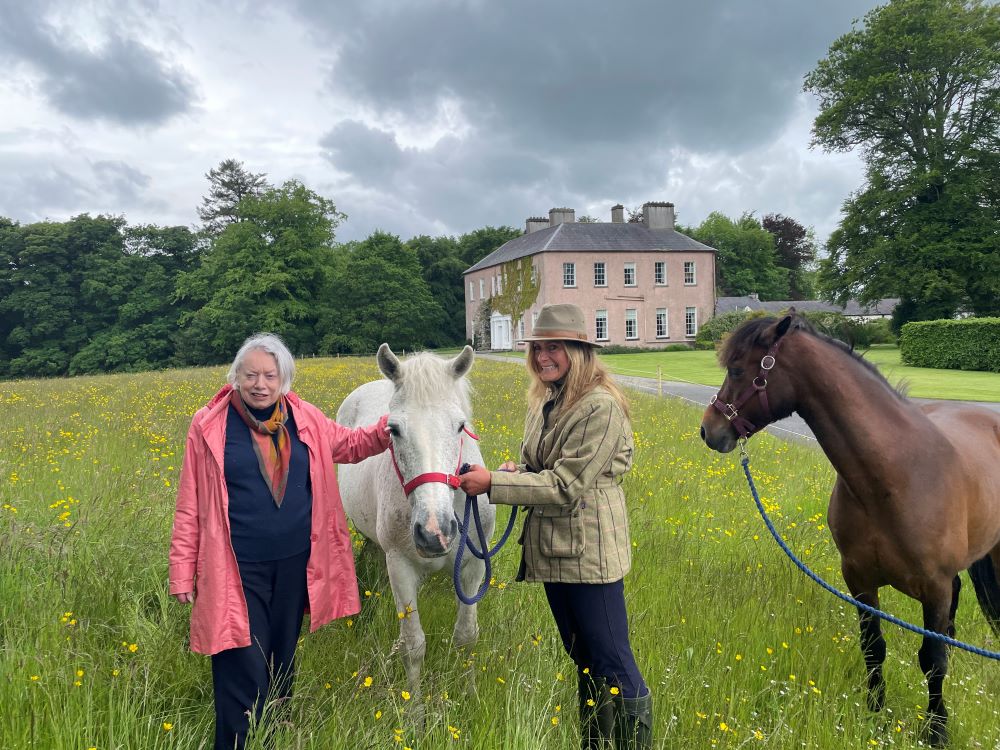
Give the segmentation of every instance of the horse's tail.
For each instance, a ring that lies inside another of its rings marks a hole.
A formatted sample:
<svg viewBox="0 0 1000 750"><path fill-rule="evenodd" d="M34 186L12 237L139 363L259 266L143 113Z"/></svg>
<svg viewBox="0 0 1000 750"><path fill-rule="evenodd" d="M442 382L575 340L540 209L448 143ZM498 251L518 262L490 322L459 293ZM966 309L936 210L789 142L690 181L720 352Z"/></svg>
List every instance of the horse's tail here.
<svg viewBox="0 0 1000 750"><path fill-rule="evenodd" d="M990 555L989 554L972 564L968 570L969 575L972 582L981 608L994 633L1000 636L1000 586L993 561Z"/></svg>

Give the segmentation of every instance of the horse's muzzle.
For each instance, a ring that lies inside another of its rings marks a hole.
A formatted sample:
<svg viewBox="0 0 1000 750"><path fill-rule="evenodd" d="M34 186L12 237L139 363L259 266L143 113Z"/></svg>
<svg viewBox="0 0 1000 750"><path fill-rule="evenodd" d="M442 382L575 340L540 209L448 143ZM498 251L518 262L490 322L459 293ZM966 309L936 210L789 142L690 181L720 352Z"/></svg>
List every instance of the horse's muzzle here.
<svg viewBox="0 0 1000 750"><path fill-rule="evenodd" d="M415 523L412 528L414 545L417 551L422 557L433 558L445 555L458 532L458 524L455 519L451 519L448 524L447 534L438 529L433 530L420 523Z"/></svg>

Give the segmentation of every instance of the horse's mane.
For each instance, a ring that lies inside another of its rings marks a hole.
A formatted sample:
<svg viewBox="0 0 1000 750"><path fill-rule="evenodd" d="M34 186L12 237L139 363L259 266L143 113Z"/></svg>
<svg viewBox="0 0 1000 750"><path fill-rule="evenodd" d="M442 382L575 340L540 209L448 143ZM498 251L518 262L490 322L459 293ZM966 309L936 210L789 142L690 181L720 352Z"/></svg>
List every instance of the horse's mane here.
<svg viewBox="0 0 1000 750"><path fill-rule="evenodd" d="M767 316L749 320L738 328L729 336L720 352L719 359L723 366L727 366L746 355L754 346L767 346L762 338L765 330L779 321L777 317ZM812 336L841 351L870 372L879 380L898 398L905 399L905 392L890 383L874 364L857 353L848 343L819 332L805 318L794 314L792 323L786 336L796 329Z"/></svg>
<svg viewBox="0 0 1000 750"><path fill-rule="evenodd" d="M408 402L417 405L429 405L440 402L444 399L457 399L465 415L471 416L471 387L466 377L455 379L450 369L450 361L428 352L420 352L401 361L402 384L401 391Z"/></svg>

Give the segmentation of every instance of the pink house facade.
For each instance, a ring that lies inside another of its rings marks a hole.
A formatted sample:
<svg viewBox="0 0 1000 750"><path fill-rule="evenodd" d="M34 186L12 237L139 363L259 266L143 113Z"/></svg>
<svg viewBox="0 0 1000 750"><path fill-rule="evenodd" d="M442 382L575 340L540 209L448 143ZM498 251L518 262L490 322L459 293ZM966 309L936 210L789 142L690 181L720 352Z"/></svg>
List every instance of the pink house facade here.
<svg viewBox="0 0 1000 750"><path fill-rule="evenodd" d="M592 337L604 344L652 348L693 341L699 326L713 316L715 308L715 250L674 230L674 204L655 202L643 204L643 223L625 223L623 206L612 207L612 222L577 223L573 209L553 208L547 218L528 218L525 234L508 242L464 272L466 335L479 348L485 348L477 338L475 322L483 303L500 291L502 265L521 258L530 258L539 287L538 297L516 326L509 316L493 312L489 320L490 349L498 350L518 348L517 341L529 333L540 308L545 304L571 302L583 308Z"/></svg>

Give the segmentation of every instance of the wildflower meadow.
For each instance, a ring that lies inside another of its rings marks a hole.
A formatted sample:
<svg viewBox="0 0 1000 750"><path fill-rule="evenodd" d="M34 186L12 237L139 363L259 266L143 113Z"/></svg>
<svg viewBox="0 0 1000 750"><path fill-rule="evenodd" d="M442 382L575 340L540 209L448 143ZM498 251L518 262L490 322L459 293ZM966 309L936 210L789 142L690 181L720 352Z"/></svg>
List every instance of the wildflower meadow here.
<svg viewBox="0 0 1000 750"><path fill-rule="evenodd" d="M0 748L95 750L209 747L213 720L209 659L187 651L188 609L167 595L167 549L184 442L191 416L225 380L223 367L140 374L0 383L0 401L7 420L0 446ZM701 411L673 400L631 394L637 461L626 482L634 541L634 568L625 580L634 650L655 698L655 737L662 748L920 748L926 689L917 661L919 637L886 625L888 698L885 711L875 716L866 710L856 611L817 587L792 566L767 533L747 489L737 456L711 453L697 437ZM399 625L385 573L361 560L362 613L301 638L295 697L276 738L277 748L460 748L523 750L579 747L574 667L563 651L540 586L513 582L520 551L514 542L500 554L480 615L481 638L474 649L458 653L449 642L456 606L449 575L440 575L425 584L419 604L428 639L424 678L425 724L416 726L399 656L393 653ZM838 555L824 521L833 472L819 450L760 436L751 440L752 468L766 507L790 546L822 576L842 588ZM954 748L1000 748L997 702L1000 668L995 662L953 649L946 687ZM494 466L518 453L526 382L519 365L479 360L473 370L475 425L487 461ZM360 383L380 377L372 359L303 359L295 390L333 416L342 399ZM958 638L990 649L998 647L967 585L958 615ZM899 593L883 590L882 607L919 625L919 607Z"/></svg>

